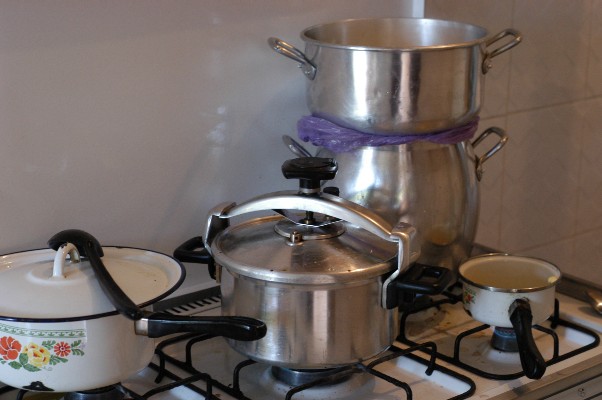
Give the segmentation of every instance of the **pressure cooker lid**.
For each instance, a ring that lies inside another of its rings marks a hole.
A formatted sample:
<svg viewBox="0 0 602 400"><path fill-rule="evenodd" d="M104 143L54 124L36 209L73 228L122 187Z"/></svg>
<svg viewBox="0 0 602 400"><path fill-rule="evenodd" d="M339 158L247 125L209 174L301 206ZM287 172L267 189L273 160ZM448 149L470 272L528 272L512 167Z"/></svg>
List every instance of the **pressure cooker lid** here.
<svg viewBox="0 0 602 400"><path fill-rule="evenodd" d="M333 227L339 234L309 236L307 230L296 241L282 234L282 222L286 220L280 216L268 216L254 219L229 227L217 235L212 245L213 256L218 264L234 273L264 281L303 284L325 284L354 282L385 274L394 268L398 249L396 244L382 239L363 229L342 221L336 223L344 225L344 229Z"/></svg>
<svg viewBox="0 0 602 400"><path fill-rule="evenodd" d="M0 319L21 320L58 320L85 319L116 311L101 288L88 261L83 257L76 263L73 255L64 257L61 276L53 276L58 252L51 249L41 249L4 255L0 257ZM166 255L147 250L123 247L103 247L104 256L102 260L110 274L123 291L139 306L144 307L157 301L174 291L181 283L185 274L183 267L179 262Z"/></svg>

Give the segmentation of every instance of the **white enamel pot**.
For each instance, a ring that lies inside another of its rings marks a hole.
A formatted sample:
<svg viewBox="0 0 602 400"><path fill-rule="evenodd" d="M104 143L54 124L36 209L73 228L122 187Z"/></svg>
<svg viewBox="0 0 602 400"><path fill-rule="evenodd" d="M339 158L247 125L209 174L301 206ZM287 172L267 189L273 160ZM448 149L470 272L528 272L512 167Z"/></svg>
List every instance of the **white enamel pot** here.
<svg viewBox="0 0 602 400"><path fill-rule="evenodd" d="M185 271L181 263L166 255L147 250L123 247L101 247L93 242L75 245L71 243L58 244L51 239L48 244L58 249L41 249L10 254L0 257L0 377L3 382L13 387L36 391L74 392L94 389L116 384L144 368L150 361L154 353L155 344L153 338L180 332L196 332L229 337L239 340L252 340L265 336L265 324L252 318L234 317L181 317L147 311L156 302L173 292L184 279ZM91 262L90 243L102 258L102 267L112 282L132 305L137 312L136 317L117 310ZM78 234L82 231L70 230L65 232Z"/></svg>
<svg viewBox="0 0 602 400"><path fill-rule="evenodd" d="M532 379L540 379L545 372L546 363L538 350L532 335L531 327L548 319L553 312L555 297L555 286L561 276L560 270L552 264L541 259L503 254L488 254L469 259L459 267L459 277L463 287L463 307L477 321L496 327L514 329L516 336L522 366L526 376Z"/></svg>

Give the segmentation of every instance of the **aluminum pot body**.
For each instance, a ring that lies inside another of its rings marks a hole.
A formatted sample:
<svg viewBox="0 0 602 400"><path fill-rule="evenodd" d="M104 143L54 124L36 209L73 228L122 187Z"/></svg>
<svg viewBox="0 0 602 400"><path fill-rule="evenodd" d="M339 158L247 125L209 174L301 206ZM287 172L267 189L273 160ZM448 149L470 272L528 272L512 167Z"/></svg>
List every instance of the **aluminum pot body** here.
<svg viewBox="0 0 602 400"><path fill-rule="evenodd" d="M263 320L269 328L264 338L254 342L228 341L235 350L254 360L282 367L300 369L318 369L346 365L367 359L380 353L389 347L399 332L398 314L395 309L389 310L382 307L380 301L384 279L377 277L353 283L319 285L285 284L254 279L230 272L227 267L223 267L221 284L222 300L222 314L227 315L243 315Z"/></svg>
<svg viewBox="0 0 602 400"><path fill-rule="evenodd" d="M459 267L459 274L463 287L463 302L464 308L475 320L492 326L506 328L513 328L509 315L511 306L516 300L522 299L527 301L530 307L533 325L543 322L554 312L555 286L561 275L557 267L543 260L532 258L500 254L502 255L486 255L472 258Z"/></svg>
<svg viewBox="0 0 602 400"><path fill-rule="evenodd" d="M430 265L436 265L454 269L470 255L476 232L479 209L479 190L472 160L472 145L466 141L453 145L444 145L427 142L415 142L408 144L393 146L363 147L350 152L334 154L325 149L318 151L321 156L332 155L339 163L339 171L332 184L339 188L342 197L372 210L390 222L402 220L416 227L417 233L416 245L421 247L418 262Z"/></svg>
<svg viewBox="0 0 602 400"><path fill-rule="evenodd" d="M144 336L136 335L132 321L120 315L111 315L98 318L74 321L52 322L26 322L6 320L0 320L0 369L3 382L14 387L37 391L53 390L59 392L83 391L115 384L143 369L150 361L154 353L154 340Z"/></svg>
<svg viewBox="0 0 602 400"><path fill-rule="evenodd" d="M269 42L276 51L285 47L299 55L302 68L308 77L306 90L307 104L312 114L329 120L342 126L369 133L380 134L423 134L448 129L465 124L478 114L481 106L485 73L489 67L491 58L521 41L518 32L507 30L498 34L498 38L511 34L516 38L505 49L488 52L487 47L488 31L478 26L443 20L400 18L380 18L373 19L345 20L311 27L300 33L305 45L304 54L287 44Z"/></svg>

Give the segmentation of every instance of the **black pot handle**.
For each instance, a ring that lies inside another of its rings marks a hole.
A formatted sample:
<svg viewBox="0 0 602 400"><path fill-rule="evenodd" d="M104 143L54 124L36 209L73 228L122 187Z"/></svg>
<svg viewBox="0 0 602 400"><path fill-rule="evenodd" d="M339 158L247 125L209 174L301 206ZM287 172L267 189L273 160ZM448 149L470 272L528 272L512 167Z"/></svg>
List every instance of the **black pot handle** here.
<svg viewBox="0 0 602 400"><path fill-rule="evenodd" d="M267 327L263 322L253 318L237 316L177 316L166 313L147 313L144 318L136 322L136 334L143 335L154 338L177 333L200 333L226 337L227 338L242 341L251 341L263 338L267 332Z"/></svg>
<svg viewBox="0 0 602 400"><path fill-rule="evenodd" d="M213 257L209 253L205 247L203 239L200 235L187 240L187 241L177 247L173 254L175 259L181 262L204 264L208 265L209 273L212 279L216 279L216 269Z"/></svg>
<svg viewBox="0 0 602 400"><path fill-rule="evenodd" d="M539 379L544 375L547 366L545 361L538 349L535 343L532 333L532 312L528 300L524 299L516 299L509 308L510 319L516 335L521 364L526 376L531 379Z"/></svg>
<svg viewBox="0 0 602 400"><path fill-rule="evenodd" d="M433 295L440 294L448 287L452 280L453 274L451 270L443 267L425 265L418 263L414 263L402 276L390 283L386 290L390 291L388 292L386 308L391 309L412 301L416 294Z"/></svg>
<svg viewBox="0 0 602 400"><path fill-rule="evenodd" d="M90 234L84 231L75 229L70 229L59 232L49 239L47 243L52 249L57 250L66 243L71 243L76 246L81 256L87 257L94 272L104 293L115 307L118 312L130 319L137 320L143 317L143 314L139 307L127 296L113 279L100 258L104 255L102 248L97 239Z"/></svg>

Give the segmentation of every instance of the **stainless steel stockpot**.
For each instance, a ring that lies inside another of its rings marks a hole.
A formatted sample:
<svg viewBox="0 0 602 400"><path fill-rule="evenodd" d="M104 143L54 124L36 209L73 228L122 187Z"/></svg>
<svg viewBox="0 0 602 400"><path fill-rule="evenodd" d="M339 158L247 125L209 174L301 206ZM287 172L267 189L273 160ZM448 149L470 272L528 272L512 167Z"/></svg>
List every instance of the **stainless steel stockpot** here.
<svg viewBox="0 0 602 400"><path fill-rule="evenodd" d="M483 164L506 144L507 136L501 128L491 127L484 131L472 142L467 141L450 145L422 141L393 146L361 147L353 151L336 154L322 147L318 152L319 156L336 158L340 170L331 183L339 189L341 197L368 208L392 224L401 219L417 228L416 246L420 249L419 263L442 266L454 270L470 256L477 228L480 203L479 181L483 174ZM478 157L473 149L492 134L498 139L491 148Z"/></svg>
<svg viewBox="0 0 602 400"><path fill-rule="evenodd" d="M335 195L319 192L320 179L313 181L311 190L305 184L300 191L284 191L261 196L238 205L226 204L216 207L210 214L204 241L205 250L211 254L216 266L216 278L221 284L223 314L262 318L268 327L266 336L250 346L242 341L228 340L234 349L254 360L282 367L298 369L317 369L349 364L369 358L387 349L399 333L397 308L403 294L443 289L450 277L442 273L435 281L419 279L424 270L409 263L418 256L410 249L415 230L408 224L398 223L395 227L371 211ZM252 218L234 225L228 225L232 218L274 209L281 215ZM323 158L298 158L295 163L308 165ZM183 261L192 261L180 257L176 249L175 257Z"/></svg>
<svg viewBox="0 0 602 400"><path fill-rule="evenodd" d="M491 67L493 58L517 45L521 40L521 34L511 28L490 37L487 30L478 26L446 20L402 18L376 18L344 20L313 26L302 31L301 38L305 43L304 52L278 38L269 38L269 44L277 52L298 62L308 79L306 93L308 106L313 115L327 119L342 126L369 133L382 134L419 134L436 132L465 124L479 113L483 92L484 76ZM492 45L505 37L511 37L510 41L491 50Z"/></svg>

